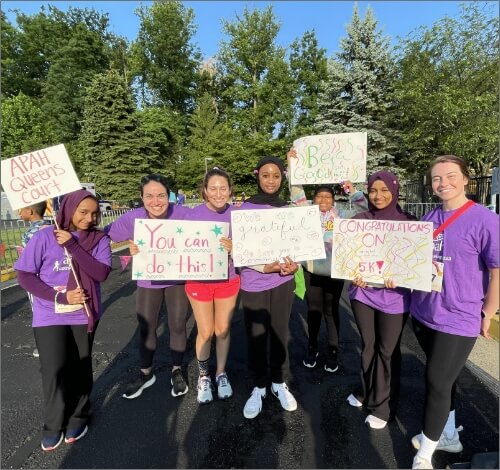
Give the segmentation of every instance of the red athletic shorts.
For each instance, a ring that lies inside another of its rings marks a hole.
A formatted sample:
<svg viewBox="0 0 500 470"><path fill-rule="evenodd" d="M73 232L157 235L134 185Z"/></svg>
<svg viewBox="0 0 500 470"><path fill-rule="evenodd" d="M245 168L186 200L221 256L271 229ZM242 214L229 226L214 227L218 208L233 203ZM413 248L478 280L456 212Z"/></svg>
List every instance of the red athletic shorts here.
<svg viewBox="0 0 500 470"><path fill-rule="evenodd" d="M209 302L215 299L224 299L232 297L236 295L240 288L240 278L238 275L233 278L225 281L186 281L185 286L185 290L188 297L201 302Z"/></svg>

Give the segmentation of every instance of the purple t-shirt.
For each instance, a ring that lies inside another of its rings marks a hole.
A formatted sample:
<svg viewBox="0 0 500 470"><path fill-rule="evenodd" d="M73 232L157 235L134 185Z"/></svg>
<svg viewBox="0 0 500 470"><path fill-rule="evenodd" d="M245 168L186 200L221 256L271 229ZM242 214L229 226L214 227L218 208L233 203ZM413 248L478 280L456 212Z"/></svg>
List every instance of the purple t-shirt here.
<svg viewBox="0 0 500 470"><path fill-rule="evenodd" d="M70 265L62 247L56 241L53 230L49 228L37 232L29 241L13 268L17 270L33 273L38 273L40 280L54 288L54 298L56 292L66 288L70 272ZM79 325L88 323L88 319L84 309L69 313L55 313L55 301L49 301L33 296L33 317L32 326L36 327L60 325ZM111 266L111 251L108 237L103 237L92 251L92 256L101 263ZM100 307L96 320L102 316L100 283L96 281L96 290ZM73 237L78 238L78 232L72 232Z"/></svg>
<svg viewBox="0 0 500 470"><path fill-rule="evenodd" d="M499 268L499 216L477 203L461 215L434 239L433 261L444 262L442 292L429 292L413 291L411 298L411 313L413 317L431 329L460 336L475 337L480 334L481 312L489 280L489 269ZM433 222L435 230L456 211L444 211L439 207L426 214L422 220Z"/></svg>
<svg viewBox="0 0 500 470"><path fill-rule="evenodd" d="M235 207L228 204L223 212L216 212L209 209L206 204L202 204L195 207L189 211L186 215L185 220L206 221L216 221L223 222L231 224L231 213L234 208ZM236 275L236 274L232 258L230 256L228 262L228 279L233 279ZM229 228L229 236L231 236L231 225ZM221 282L220 280L215 282Z"/></svg>
<svg viewBox="0 0 500 470"><path fill-rule="evenodd" d="M113 242L121 242L133 239L134 235L135 219L145 219L149 218L148 213L144 207L142 207L130 211L124 214L114 222L104 228L105 231ZM165 218L171 220L185 220L186 214L191 211L188 207L174 204L169 204ZM165 281L137 280L138 287L149 288L165 288L180 284L184 284L184 281Z"/></svg>
<svg viewBox="0 0 500 470"><path fill-rule="evenodd" d="M254 270L249 267L242 267L240 271L241 285L241 289L248 292L257 292L269 290L290 281L295 276L291 275L282 276L278 273L262 273ZM262 205L245 202L239 207L233 210L261 210L272 209L276 207L266 205Z"/></svg>

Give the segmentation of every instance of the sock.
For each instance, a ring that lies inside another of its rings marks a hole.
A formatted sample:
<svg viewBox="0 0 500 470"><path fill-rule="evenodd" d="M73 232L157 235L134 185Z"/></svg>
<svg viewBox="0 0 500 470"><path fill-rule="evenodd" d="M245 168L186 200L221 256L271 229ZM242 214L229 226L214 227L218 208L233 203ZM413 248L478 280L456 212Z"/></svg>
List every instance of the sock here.
<svg viewBox="0 0 500 470"><path fill-rule="evenodd" d="M433 441L428 438L422 431L421 436L420 448L417 453L418 456L430 462L431 462L433 454L437 446L439 441Z"/></svg>
<svg viewBox="0 0 500 470"><path fill-rule="evenodd" d="M456 427L455 418L455 410L450 410L449 415L443 431L447 438L451 439L454 436Z"/></svg>
<svg viewBox="0 0 500 470"><path fill-rule="evenodd" d="M200 377L207 376L209 376L209 359L205 359L207 360L198 360L199 373Z"/></svg>

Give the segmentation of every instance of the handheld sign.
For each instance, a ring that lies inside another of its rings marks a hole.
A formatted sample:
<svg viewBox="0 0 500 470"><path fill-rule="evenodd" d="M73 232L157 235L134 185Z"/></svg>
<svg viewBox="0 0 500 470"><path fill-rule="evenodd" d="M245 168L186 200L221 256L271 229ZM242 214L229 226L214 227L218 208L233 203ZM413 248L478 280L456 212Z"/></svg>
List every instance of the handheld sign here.
<svg viewBox="0 0 500 470"><path fill-rule="evenodd" d="M253 210L236 210L231 213L233 251L232 255L235 266L247 266L270 263L288 256L296 262L312 259L321 259L326 257L318 205L301 207Z"/></svg>
<svg viewBox="0 0 500 470"><path fill-rule="evenodd" d="M184 221L157 219L135 219L134 241L139 247L139 253L132 257L132 279L137 280L223 280L228 278L228 253L220 244L219 239L223 236L228 237L229 224L221 222Z"/></svg>
<svg viewBox="0 0 500 470"><path fill-rule="evenodd" d="M300 138L294 141L293 146L296 150L298 158L291 158L290 163L290 178L291 184L320 184L339 183L346 180L354 182L364 182L366 179L367 133L363 132L349 133L316 135Z"/></svg>
<svg viewBox="0 0 500 470"><path fill-rule="evenodd" d="M383 288L384 279L393 279L399 287L405 287L430 292L432 279L432 258L433 242L432 238L433 226L432 222L378 220L362 219L335 219L333 230L331 277L351 280L359 276L366 282L376 284Z"/></svg>
<svg viewBox="0 0 500 470"><path fill-rule="evenodd" d="M10 203L11 207L15 210L55 197L81 189L80 183L63 144L54 146L17 156L1 161L1 183Z"/></svg>

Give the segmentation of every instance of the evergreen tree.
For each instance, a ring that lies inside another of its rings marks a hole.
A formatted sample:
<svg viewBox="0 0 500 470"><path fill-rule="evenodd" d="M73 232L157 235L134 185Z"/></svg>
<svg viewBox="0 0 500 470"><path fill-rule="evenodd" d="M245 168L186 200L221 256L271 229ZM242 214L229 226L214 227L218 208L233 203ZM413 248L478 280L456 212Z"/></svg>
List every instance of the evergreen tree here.
<svg viewBox="0 0 500 470"><path fill-rule="evenodd" d="M85 100L84 117L80 139L81 143L81 153L85 159L80 162L79 168L80 176L93 180L99 192L107 198L122 201L128 201L137 197L139 178L144 175L150 173L152 168L157 168L156 162L150 160L155 158L154 151L146 146L144 135L140 131L131 92L123 78L115 70L111 70L106 73L96 75L90 86Z"/></svg>
<svg viewBox="0 0 500 470"><path fill-rule="evenodd" d="M354 8L352 20L347 29L347 36L341 40L341 50L336 56L328 61L328 78L324 84L318 100L319 110L314 126L318 133L367 132L368 142L367 173L383 168L394 167L394 133L387 124L386 117L391 108L392 92L391 88L394 77L394 67L388 41L377 30L377 23L370 7L366 12L365 19L360 19L357 4Z"/></svg>

